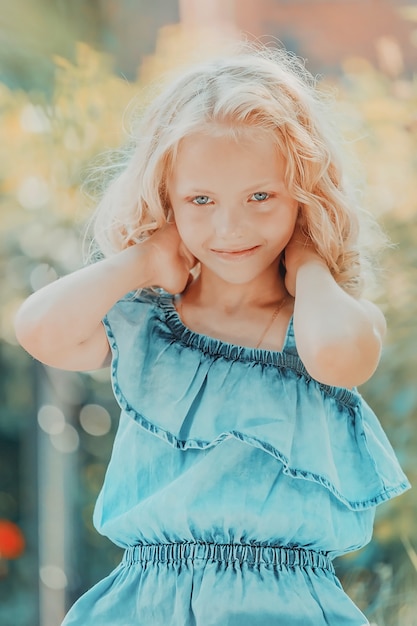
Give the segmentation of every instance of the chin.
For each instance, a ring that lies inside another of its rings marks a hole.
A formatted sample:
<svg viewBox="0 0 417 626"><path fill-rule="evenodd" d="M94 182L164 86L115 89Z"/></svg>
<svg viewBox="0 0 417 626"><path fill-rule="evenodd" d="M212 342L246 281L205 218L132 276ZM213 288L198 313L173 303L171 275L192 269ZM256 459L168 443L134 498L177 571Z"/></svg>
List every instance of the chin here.
<svg viewBox="0 0 417 626"><path fill-rule="evenodd" d="M259 273L244 273L240 274L236 272L232 272L228 273L224 272L212 272L215 276L224 282L233 285L244 285L260 279Z"/></svg>

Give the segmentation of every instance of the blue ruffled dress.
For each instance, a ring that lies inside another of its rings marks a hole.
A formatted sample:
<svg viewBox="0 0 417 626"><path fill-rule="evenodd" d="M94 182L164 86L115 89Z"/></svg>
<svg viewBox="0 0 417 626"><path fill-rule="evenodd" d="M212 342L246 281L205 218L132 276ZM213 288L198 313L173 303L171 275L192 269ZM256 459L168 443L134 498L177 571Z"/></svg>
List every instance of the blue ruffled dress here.
<svg viewBox="0 0 417 626"><path fill-rule="evenodd" d="M129 295L115 305L104 321L112 351L112 383L122 412L108 471L94 511L95 528L126 550L120 566L78 600L64 620L64 626L361 626L369 622L343 591L332 567L332 558L364 546L371 538L375 506L405 491L410 486L377 419L357 391L322 385L310 377L298 357L291 320L282 352L240 347L190 331L181 322L170 294L144 292L138 296Z"/></svg>

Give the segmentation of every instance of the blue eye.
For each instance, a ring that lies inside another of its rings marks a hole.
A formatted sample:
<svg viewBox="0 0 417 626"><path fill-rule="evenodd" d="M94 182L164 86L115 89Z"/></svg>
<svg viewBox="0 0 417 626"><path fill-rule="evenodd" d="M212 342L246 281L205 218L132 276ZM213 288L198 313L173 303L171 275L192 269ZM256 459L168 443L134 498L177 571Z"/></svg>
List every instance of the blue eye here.
<svg viewBox="0 0 417 626"><path fill-rule="evenodd" d="M199 195L201 196L197 196L191 201L195 204L200 205L206 205L211 203L212 201L209 197L204 195Z"/></svg>
<svg viewBox="0 0 417 626"><path fill-rule="evenodd" d="M261 202L266 200L270 197L268 193L264 192L255 192L250 198L258 202Z"/></svg>

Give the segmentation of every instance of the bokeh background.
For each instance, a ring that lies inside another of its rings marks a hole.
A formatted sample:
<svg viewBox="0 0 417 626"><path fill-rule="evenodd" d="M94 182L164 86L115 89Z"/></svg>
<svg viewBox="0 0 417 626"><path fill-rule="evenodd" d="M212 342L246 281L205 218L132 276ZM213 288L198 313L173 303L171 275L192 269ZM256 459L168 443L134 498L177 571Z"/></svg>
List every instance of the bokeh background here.
<svg viewBox="0 0 417 626"><path fill-rule="evenodd" d="M83 264L82 245L83 224L93 204L87 178L97 163L107 163L106 153L126 141L124 129L133 100L142 103L142 88L157 82L161 75L194 57L209 54L234 38L259 39L273 46L278 40L306 60L308 69L319 75L322 88L334 94L337 113L350 149L362 164L355 172L364 184L363 202L379 219L392 243L383 256L378 299L388 319L389 333L378 374L360 390L378 414L411 482L416 483L417 419L416 351L417 245L417 1L407 0L192 0L1 0L0 17L0 620L2 626L57 626L74 600L118 563L120 551L95 532L90 519L110 453L119 414L112 397L107 370L80 375L42 367L17 346L11 323L17 307L30 292ZM368 547L336 563L344 586L375 626L408 626L417 625L417 494L413 491L379 508L373 541Z"/></svg>

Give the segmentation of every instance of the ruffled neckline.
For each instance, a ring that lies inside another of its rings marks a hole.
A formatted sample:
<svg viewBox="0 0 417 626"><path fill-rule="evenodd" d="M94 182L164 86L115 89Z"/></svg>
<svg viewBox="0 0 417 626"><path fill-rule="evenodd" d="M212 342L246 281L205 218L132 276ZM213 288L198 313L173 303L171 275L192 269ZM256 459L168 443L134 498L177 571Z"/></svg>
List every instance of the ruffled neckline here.
<svg viewBox="0 0 417 626"><path fill-rule="evenodd" d="M184 324L176 308L174 300L175 296L165 293L159 294L157 306L161 309L164 322L177 341L186 346L200 351L214 358L219 357L232 361L237 361L281 368L289 368L307 379L313 381L325 393L335 398L340 402L349 406L356 406L359 402L357 390L340 387L329 386L319 382L312 378L304 366L296 350L292 315L290 319L281 351L277 351L260 348L252 348L226 342L210 336L193 331Z"/></svg>
<svg viewBox="0 0 417 626"><path fill-rule="evenodd" d="M287 356L295 352L290 348L295 345L293 330L293 315L289 320L283 344L282 350L278 351L261 348L248 347L233 343L224 341L220 339L194 331L184 324L175 305L175 295L162 293L158 299L158 304L163 312L166 323L176 338L186 345L197 347L212 355L219 355L233 359L237 357L241 360L265 362L275 364L278 358L278 362L284 354ZM302 366L305 373L306 369Z"/></svg>

